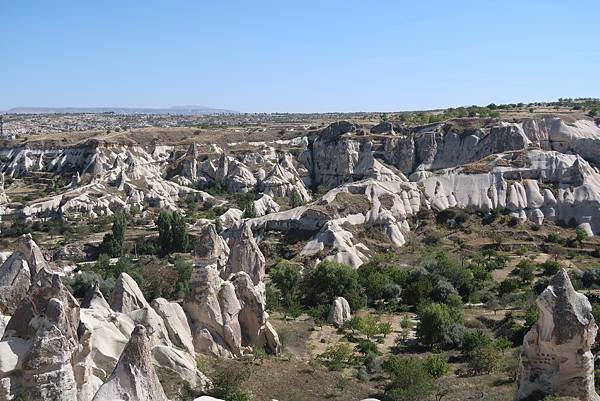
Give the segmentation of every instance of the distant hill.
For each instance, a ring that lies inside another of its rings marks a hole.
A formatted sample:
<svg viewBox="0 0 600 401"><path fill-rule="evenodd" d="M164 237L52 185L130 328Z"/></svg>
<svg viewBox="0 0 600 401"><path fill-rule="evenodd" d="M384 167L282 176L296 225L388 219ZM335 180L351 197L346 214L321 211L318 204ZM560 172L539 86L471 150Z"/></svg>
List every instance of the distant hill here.
<svg viewBox="0 0 600 401"><path fill-rule="evenodd" d="M239 114L239 112L231 110L211 108L203 106L174 106L167 108L139 108L117 107L17 107L9 109L4 113L15 114L49 114L72 113L99 113L130 114L164 114L193 115L222 114Z"/></svg>

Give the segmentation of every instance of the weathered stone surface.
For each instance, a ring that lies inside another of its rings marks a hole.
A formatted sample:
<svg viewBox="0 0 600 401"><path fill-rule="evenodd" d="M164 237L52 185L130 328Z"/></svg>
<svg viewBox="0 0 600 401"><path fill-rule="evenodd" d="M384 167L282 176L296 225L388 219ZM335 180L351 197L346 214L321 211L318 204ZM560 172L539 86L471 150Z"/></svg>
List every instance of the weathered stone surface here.
<svg viewBox="0 0 600 401"><path fill-rule="evenodd" d="M159 380L152 363L152 359L149 342L144 326L137 325L132 333L130 339L121 356L114 370L108 379L100 388L92 401L122 400L151 401L168 401Z"/></svg>
<svg viewBox="0 0 600 401"><path fill-rule="evenodd" d="M219 269L224 268L228 258L230 250L226 242L217 232L213 224L209 224L204 229L197 243L194 251L195 263L205 266L212 264L216 264Z"/></svg>
<svg viewBox="0 0 600 401"><path fill-rule="evenodd" d="M127 313L146 307L148 304L138 285L133 278L126 273L121 273L118 278L115 287L112 292L110 305L113 310L118 312Z"/></svg>
<svg viewBox="0 0 600 401"><path fill-rule="evenodd" d="M68 337L69 323L63 304L60 300L54 298L49 300L45 313L45 319L39 322L39 326L35 335L32 339L32 343L27 355L23 359L22 367L23 371L23 382L22 387L27 399L36 400L61 401L74 401L77 396L77 388L71 363L71 354L74 349Z"/></svg>
<svg viewBox="0 0 600 401"><path fill-rule="evenodd" d="M187 318L183 309L178 303L170 302L163 298L156 298L151 304L154 309L163 320L168 332L169 338L174 345L180 348L184 349L192 355L195 354L192 335L190 327Z"/></svg>
<svg viewBox="0 0 600 401"><path fill-rule="evenodd" d="M225 280L233 274L242 271L247 273L251 277L254 284L257 284L263 280L265 275L265 267L266 261L255 240L249 224L243 224L239 232L236 232L231 241L230 252L226 267L222 275Z"/></svg>
<svg viewBox="0 0 600 401"><path fill-rule="evenodd" d="M552 394L574 397L582 401L596 401L600 400L594 386L594 365L591 347L594 343L598 328L591 312L591 305L584 295L575 291L568 276L567 272L563 269L554 276L547 287L537 300L540 314L537 323L525 336L521 353L518 382L518 400L525 400Z"/></svg>
<svg viewBox="0 0 600 401"><path fill-rule="evenodd" d="M183 306L191 322L194 345L196 351L200 353L217 356L242 355L246 350L250 350L252 346L258 344L264 346L267 351L278 354L281 346L276 332L268 322L268 315L265 311L265 300L264 283L254 285L249 275L244 272L239 272L231 276L231 281L224 280L219 276L219 272L212 266L195 268L190 285L190 290Z"/></svg>
<svg viewBox="0 0 600 401"><path fill-rule="evenodd" d="M97 283L94 286L90 287L83 300L81 304L81 308L94 309L106 310L110 310L110 306L104 297Z"/></svg>
<svg viewBox="0 0 600 401"><path fill-rule="evenodd" d="M348 302L345 298L341 297L337 297L332 304L328 314L327 322L340 328L345 322L351 318L351 314L350 307Z"/></svg>
<svg viewBox="0 0 600 401"><path fill-rule="evenodd" d="M0 267L0 313L8 315L12 315L26 298L31 282L30 268L27 262L19 252L14 252Z"/></svg>

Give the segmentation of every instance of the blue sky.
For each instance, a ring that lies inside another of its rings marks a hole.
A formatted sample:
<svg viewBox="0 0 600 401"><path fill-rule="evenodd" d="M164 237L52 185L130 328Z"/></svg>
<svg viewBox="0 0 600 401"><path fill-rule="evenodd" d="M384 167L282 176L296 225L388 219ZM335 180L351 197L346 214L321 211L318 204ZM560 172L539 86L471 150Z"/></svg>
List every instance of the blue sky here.
<svg viewBox="0 0 600 401"><path fill-rule="evenodd" d="M18 106L107 106L160 107L195 104L250 112L373 111L413 110L462 105L557 99L561 97L600 97L600 53L598 25L599 1L402 1L351 0L245 1L132 1L53 1L1 0L0 45L0 110Z"/></svg>

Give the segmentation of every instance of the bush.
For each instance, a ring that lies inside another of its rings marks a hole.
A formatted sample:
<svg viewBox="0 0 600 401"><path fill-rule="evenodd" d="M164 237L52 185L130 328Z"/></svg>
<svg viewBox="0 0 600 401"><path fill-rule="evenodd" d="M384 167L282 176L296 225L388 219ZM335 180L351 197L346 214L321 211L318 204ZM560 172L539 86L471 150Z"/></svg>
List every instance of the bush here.
<svg viewBox="0 0 600 401"><path fill-rule="evenodd" d="M175 288L173 293L171 294L171 298L176 299L181 299L185 297L187 293L192 273L192 264L188 262L183 258L179 256L175 260L174 267L177 273L177 280L175 284Z"/></svg>
<svg viewBox="0 0 600 401"><path fill-rule="evenodd" d="M479 375L480 374L488 374L497 370L500 366L502 358L500 352L494 344L491 344L482 346L475 349L469 353L468 367L471 374Z"/></svg>
<svg viewBox="0 0 600 401"><path fill-rule="evenodd" d="M559 271L562 266L559 262L555 260L548 259L539 266L542 270L542 271L545 276L550 276L555 275Z"/></svg>
<svg viewBox="0 0 600 401"><path fill-rule="evenodd" d="M530 284L533 282L535 275L535 271L537 268L536 264L532 260L528 259L523 259L517 264L516 269L516 273L523 284Z"/></svg>
<svg viewBox="0 0 600 401"><path fill-rule="evenodd" d="M275 287L279 290L282 298L282 303L285 308L289 307L297 297L298 286L302 279L302 276L298 267L298 266L286 261L282 261L277 264L275 268L271 270L270 275L271 281Z"/></svg>
<svg viewBox="0 0 600 401"><path fill-rule="evenodd" d="M479 329L474 331L470 331L465 333L464 335L462 348L464 353L468 355L476 349L485 346L492 344L492 339Z"/></svg>
<svg viewBox="0 0 600 401"><path fill-rule="evenodd" d="M246 401L250 398L248 394L241 389L242 384L250 377L250 370L247 365L243 365L228 363L220 363L216 368L215 374L212 379L213 385L212 389L209 391L209 395L229 401Z"/></svg>
<svg viewBox="0 0 600 401"><path fill-rule="evenodd" d="M425 369L429 375L436 379L445 375L450 371L450 367L446 359L443 358L438 355L434 354L429 354L425 359L423 364Z"/></svg>
<svg viewBox="0 0 600 401"><path fill-rule="evenodd" d="M514 278L508 277L499 284L498 290L500 295L502 296L513 292L520 288L520 283L518 279Z"/></svg>
<svg viewBox="0 0 600 401"><path fill-rule="evenodd" d="M443 344L448 340L447 336L450 332L450 330L455 323L463 321L461 312L446 305L442 304L432 303L422 308L419 312L420 321L417 326L417 338L423 345L430 346L437 344Z"/></svg>
<svg viewBox="0 0 600 401"><path fill-rule="evenodd" d="M387 399L394 401L420 401L428 399L434 390L435 383L433 378L427 371L422 361L417 358L402 358L391 356L384 361L383 366L384 371L388 373L390 377L390 382L386 387L385 392Z"/></svg>
<svg viewBox="0 0 600 401"><path fill-rule="evenodd" d="M324 305L329 307L337 296L342 296L347 299L353 312L362 306L356 298L351 295L360 290L358 274L351 266L329 261L323 261L313 268L306 272L303 280L301 286L304 296L304 303L308 306Z"/></svg>
<svg viewBox="0 0 600 401"><path fill-rule="evenodd" d="M356 359L353 352L351 348L348 344L344 343L339 343L334 346L328 346L325 352L317 357L321 362L325 366L330 370L334 371L338 371L343 369L348 366L354 365L356 363Z"/></svg>
<svg viewBox="0 0 600 401"><path fill-rule="evenodd" d="M443 279L438 281L436 285L433 288L431 295L432 299L436 302L444 303L448 303L452 296L458 296L458 293L452 284L446 280Z"/></svg>

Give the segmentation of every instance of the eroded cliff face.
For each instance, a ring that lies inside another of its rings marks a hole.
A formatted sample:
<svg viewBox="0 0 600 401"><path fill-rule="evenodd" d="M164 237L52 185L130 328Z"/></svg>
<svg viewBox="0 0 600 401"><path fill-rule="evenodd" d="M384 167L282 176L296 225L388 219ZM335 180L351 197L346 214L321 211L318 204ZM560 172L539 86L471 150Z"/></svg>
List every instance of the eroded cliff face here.
<svg viewBox="0 0 600 401"><path fill-rule="evenodd" d="M52 216L96 217L135 207L145 213L155 207L180 211L182 200L205 205L224 203L203 191L214 188L229 193L257 194L253 205L257 217L248 223L259 243L263 232L301 230L311 237L302 250L303 255L320 256L357 266L369 258L370 249L355 238L355 229L365 224L381 231L391 246L403 246L409 227L406 218L421 209L470 208L486 213L493 209L505 209L514 217L540 224L549 221L579 227L592 236L600 232L600 174L595 166L599 160L600 128L591 120L564 120L554 117L505 121L472 119L456 120L419 127L401 127L385 122L369 129L351 122L341 121L292 140L253 143L203 144L193 143L184 147L154 145L150 150L134 143L114 144L89 141L68 149L14 149L4 155L5 160L0 166L5 175L16 177L34 172L51 172L72 181L57 194L20 205L12 204L0 187L0 214L37 219ZM226 231L224 236L237 232L244 223L244 210L232 206L217 218ZM17 261L7 282L22 280L26 271ZM327 194L313 200L314 193L330 190ZM299 207L280 211L285 204Z"/></svg>
<svg viewBox="0 0 600 401"><path fill-rule="evenodd" d="M537 300L540 315L536 324L525 336L520 359L518 383L518 400L537 399L546 395L557 395L573 397L582 401L595 401L600 400L594 385L594 360L591 348L594 343L598 329L593 317L590 303L584 295L575 291L566 271L561 269L552 279L547 287Z"/></svg>
<svg viewBox="0 0 600 401"><path fill-rule="evenodd" d="M14 252L0 268L0 282L11 282L19 291L8 291L8 286L2 287L0 302L3 320L8 320L0 342L0 399L11 399L18 394L28 399L46 401L82 401L120 399L128 394L138 400L166 400L154 369L162 369L200 389L206 388L210 381L197 369L191 329L181 305L159 298L148 304L134 279L123 273L119 278L109 304L97 287L92 288L80 305L63 284L53 265L45 260L41 250L28 234L17 241ZM10 280L16 275L20 280Z"/></svg>

